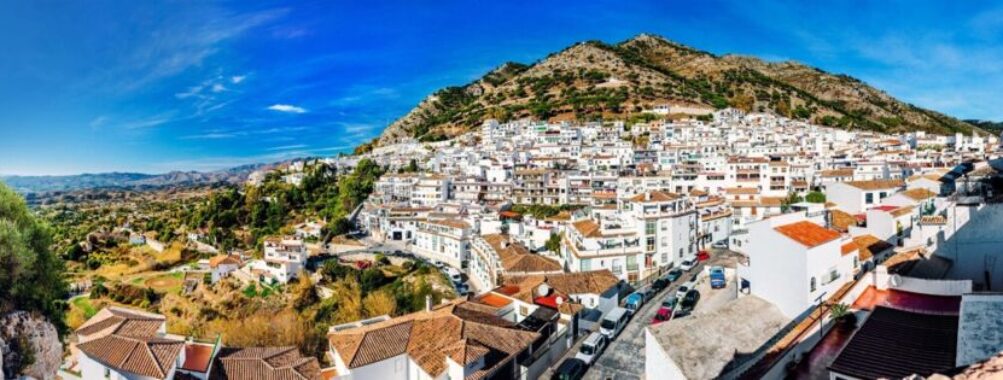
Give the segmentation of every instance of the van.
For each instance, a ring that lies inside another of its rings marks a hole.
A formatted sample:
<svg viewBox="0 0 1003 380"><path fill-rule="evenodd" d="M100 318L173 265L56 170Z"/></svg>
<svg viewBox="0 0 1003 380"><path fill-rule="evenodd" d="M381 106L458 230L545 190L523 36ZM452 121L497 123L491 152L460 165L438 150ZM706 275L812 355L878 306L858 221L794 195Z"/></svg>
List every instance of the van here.
<svg viewBox="0 0 1003 380"><path fill-rule="evenodd" d="M625 301L624 307L628 313L632 315L638 311L643 305L645 300L645 296L639 292L636 292L629 294Z"/></svg>
<svg viewBox="0 0 1003 380"><path fill-rule="evenodd" d="M725 273L723 268L719 266L715 266L710 269L710 284L713 289L718 289L726 287L726 278Z"/></svg>
<svg viewBox="0 0 1003 380"><path fill-rule="evenodd" d="M607 314L600 323L600 332L610 340L611 340L619 334L627 324L629 317L628 311L625 309L620 307L616 307Z"/></svg>
<svg viewBox="0 0 1003 380"><path fill-rule="evenodd" d="M585 339L581 346L579 351L575 356L576 359L580 359L588 365L591 365L594 361L603 351L606 347L608 341L605 335L595 332L593 332Z"/></svg>

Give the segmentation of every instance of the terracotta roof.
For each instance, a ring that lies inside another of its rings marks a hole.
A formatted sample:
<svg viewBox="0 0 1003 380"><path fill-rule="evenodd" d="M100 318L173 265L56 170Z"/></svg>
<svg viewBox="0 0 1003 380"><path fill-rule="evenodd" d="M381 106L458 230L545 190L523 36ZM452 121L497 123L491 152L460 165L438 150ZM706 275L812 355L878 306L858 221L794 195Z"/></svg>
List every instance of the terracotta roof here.
<svg viewBox="0 0 1003 380"><path fill-rule="evenodd" d="M760 201L760 205L766 207L781 207L786 197L761 197Z"/></svg>
<svg viewBox="0 0 1003 380"><path fill-rule="evenodd" d="M842 246L842 254L846 255L853 252L857 252L859 259L863 261L871 259L874 255L879 254L894 247L893 245L870 234L858 236L853 238L852 241Z"/></svg>
<svg viewBox="0 0 1003 380"><path fill-rule="evenodd" d="M601 237L600 225L590 219L583 220L572 223L572 226L582 235L586 237Z"/></svg>
<svg viewBox="0 0 1003 380"><path fill-rule="evenodd" d="M596 271L576 272L544 275L512 276L505 278L504 285L515 287L518 291L510 295L527 303L532 303L537 294L535 292L539 285L545 283L556 292L564 295L587 294L600 294L617 284L620 280L608 270L594 270Z"/></svg>
<svg viewBox="0 0 1003 380"><path fill-rule="evenodd" d="M488 292L475 301L494 307L499 308L507 306L513 302L512 300L494 293L495 292Z"/></svg>
<svg viewBox="0 0 1003 380"><path fill-rule="evenodd" d="M509 236L500 234L490 234L482 237L493 249L500 260L502 267L506 272L528 273L541 272L560 271L564 268L557 261L532 253L524 246L520 243L511 240Z"/></svg>
<svg viewBox="0 0 1003 380"><path fill-rule="evenodd" d="M927 189L923 188L914 188L902 192L902 194L916 201L921 201L935 197L937 194Z"/></svg>
<svg viewBox="0 0 1003 380"><path fill-rule="evenodd" d="M842 235L837 231L822 227L810 221L801 221L773 228L778 232L799 243L809 248L815 247L839 238Z"/></svg>
<svg viewBox="0 0 1003 380"><path fill-rule="evenodd" d="M659 191L650 191L652 192L638 194L631 198L630 197L630 201L635 202L647 203L650 202L663 202L675 200L680 198L680 196L676 194Z"/></svg>
<svg viewBox="0 0 1003 380"><path fill-rule="evenodd" d="M832 209L830 213L832 225L833 228L842 232L848 232L848 228L851 226L858 226L858 220L852 215L844 211L836 209Z"/></svg>
<svg viewBox="0 0 1003 380"><path fill-rule="evenodd" d="M854 169L835 169L831 170L821 170L821 177L831 178L834 177L852 177L854 174Z"/></svg>
<svg viewBox="0 0 1003 380"><path fill-rule="evenodd" d="M243 380L247 379L280 380L321 379L321 370L317 359L312 357L303 357L296 347L252 347L248 348L222 348L217 356L212 374L212 380Z"/></svg>
<svg viewBox="0 0 1003 380"><path fill-rule="evenodd" d="M89 357L105 366L124 372L160 379L165 379L172 368L185 344L181 341L156 337L135 337L113 334L78 344L77 348Z"/></svg>
<svg viewBox="0 0 1003 380"><path fill-rule="evenodd" d="M112 306L104 309L86 322L74 332L78 335L88 337L95 334L102 333L101 335L118 334L137 336L154 336L166 320L164 316L140 311L136 311L116 306Z"/></svg>
<svg viewBox="0 0 1003 380"><path fill-rule="evenodd" d="M901 207L896 209L889 212L892 216L897 217L905 215L907 215L913 212L915 208L914 206L907 206L905 207Z"/></svg>
<svg viewBox="0 0 1003 380"><path fill-rule="evenodd" d="M849 181L844 183L850 186L863 190L871 190L892 189L905 186L903 180L892 179L894 180L880 180L858 181Z"/></svg>
<svg viewBox="0 0 1003 380"><path fill-rule="evenodd" d="M759 189L755 188L734 187L736 188L728 188L724 189L724 193L731 195L754 195L760 193Z"/></svg>
<svg viewBox="0 0 1003 380"><path fill-rule="evenodd" d="M357 368L407 353L429 376L438 377L446 370L446 357L465 364L482 356L485 360L485 367L470 377L479 378L490 374L525 350L539 338L539 334L516 329L514 323L483 311L488 306L462 301L455 301L428 311L422 311L361 327L330 333L328 337L331 344L348 368Z"/></svg>

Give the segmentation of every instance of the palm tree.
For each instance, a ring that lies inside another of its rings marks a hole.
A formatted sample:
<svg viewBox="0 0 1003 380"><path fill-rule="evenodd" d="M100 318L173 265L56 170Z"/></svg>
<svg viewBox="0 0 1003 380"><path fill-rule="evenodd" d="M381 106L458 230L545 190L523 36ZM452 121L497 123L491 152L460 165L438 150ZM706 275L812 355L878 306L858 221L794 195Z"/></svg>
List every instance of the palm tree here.
<svg viewBox="0 0 1003 380"><path fill-rule="evenodd" d="M842 303L831 305L830 312L830 318L840 324L847 327L853 327L856 323L856 316L850 309L849 305Z"/></svg>

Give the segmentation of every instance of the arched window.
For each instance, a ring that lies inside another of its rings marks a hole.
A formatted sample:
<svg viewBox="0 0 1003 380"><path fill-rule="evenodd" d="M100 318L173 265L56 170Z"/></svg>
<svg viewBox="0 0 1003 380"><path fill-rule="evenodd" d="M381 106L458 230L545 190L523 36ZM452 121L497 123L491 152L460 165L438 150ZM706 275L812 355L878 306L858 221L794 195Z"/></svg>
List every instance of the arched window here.
<svg viewBox="0 0 1003 380"><path fill-rule="evenodd" d="M810 282L810 291L813 292L816 290L816 279L815 277L811 277Z"/></svg>

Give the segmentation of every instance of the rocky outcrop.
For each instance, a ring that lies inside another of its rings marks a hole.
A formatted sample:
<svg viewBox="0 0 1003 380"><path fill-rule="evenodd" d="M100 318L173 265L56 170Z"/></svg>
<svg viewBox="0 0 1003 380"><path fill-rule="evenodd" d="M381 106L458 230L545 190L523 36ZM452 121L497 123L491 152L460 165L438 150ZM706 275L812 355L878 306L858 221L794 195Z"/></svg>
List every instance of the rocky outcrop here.
<svg viewBox="0 0 1003 380"><path fill-rule="evenodd" d="M63 349L55 327L43 317L25 312L19 311L0 316L0 363L0 379L22 377L47 380L57 378L57 373L62 359Z"/></svg>

